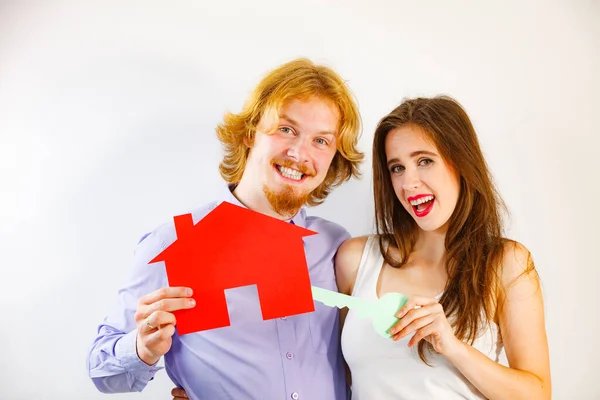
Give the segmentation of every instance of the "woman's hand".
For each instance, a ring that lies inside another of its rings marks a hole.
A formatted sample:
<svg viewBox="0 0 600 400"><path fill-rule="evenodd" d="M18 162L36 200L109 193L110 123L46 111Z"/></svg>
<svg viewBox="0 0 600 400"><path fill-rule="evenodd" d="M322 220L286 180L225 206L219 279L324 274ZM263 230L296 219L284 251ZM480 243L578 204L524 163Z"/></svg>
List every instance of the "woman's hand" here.
<svg viewBox="0 0 600 400"><path fill-rule="evenodd" d="M457 350L464 344L454 336L454 332L447 318L441 305L435 299L431 298L414 296L409 298L408 302L397 312L396 317L401 319L388 331L395 342L413 333L415 333L408 343L409 348L415 345L421 340L424 339L432 344L435 351L443 355L449 355Z"/></svg>

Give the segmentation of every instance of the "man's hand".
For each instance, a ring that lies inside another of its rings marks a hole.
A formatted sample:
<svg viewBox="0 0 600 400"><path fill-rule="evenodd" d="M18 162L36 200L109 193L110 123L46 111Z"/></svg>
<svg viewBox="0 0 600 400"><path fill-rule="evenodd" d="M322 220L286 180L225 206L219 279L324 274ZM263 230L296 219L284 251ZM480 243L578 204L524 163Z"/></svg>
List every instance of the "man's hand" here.
<svg viewBox="0 0 600 400"><path fill-rule="evenodd" d="M184 400L189 399L184 389L175 387L177 388L175 388L172 389L171 393L173 397L173 400Z"/></svg>
<svg viewBox="0 0 600 400"><path fill-rule="evenodd" d="M195 306L195 300L190 298L192 295L192 289L183 287L164 287L140 298L136 312L134 317L137 324L137 335L136 348L139 358L147 364L152 365L156 363L170 348L172 344L172 335L174 334L176 321L173 311L192 308Z"/></svg>

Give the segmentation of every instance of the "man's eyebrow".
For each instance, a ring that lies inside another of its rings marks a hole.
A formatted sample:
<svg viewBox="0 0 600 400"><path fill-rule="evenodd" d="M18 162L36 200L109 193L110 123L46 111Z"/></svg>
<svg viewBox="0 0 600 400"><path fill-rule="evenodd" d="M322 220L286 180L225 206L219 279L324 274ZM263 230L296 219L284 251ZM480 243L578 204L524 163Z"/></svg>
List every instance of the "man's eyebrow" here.
<svg viewBox="0 0 600 400"><path fill-rule="evenodd" d="M288 116L284 114L279 115L280 119L285 119L285 120L293 125L299 126L298 125L298 124L295 120Z"/></svg>
<svg viewBox="0 0 600 400"><path fill-rule="evenodd" d="M285 120L296 127L300 126L299 125L294 119L284 114L280 114L280 119L284 119ZM317 134L321 135L325 135L336 136L336 134L335 132L327 131L322 131Z"/></svg>

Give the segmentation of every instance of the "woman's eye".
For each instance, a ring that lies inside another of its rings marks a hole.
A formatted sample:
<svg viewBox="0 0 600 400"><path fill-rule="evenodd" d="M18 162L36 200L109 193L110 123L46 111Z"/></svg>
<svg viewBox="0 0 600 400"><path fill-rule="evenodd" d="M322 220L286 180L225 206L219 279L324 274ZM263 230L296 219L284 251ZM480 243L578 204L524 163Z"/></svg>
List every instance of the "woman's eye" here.
<svg viewBox="0 0 600 400"><path fill-rule="evenodd" d="M284 133L289 134L293 134L294 132L291 128L287 127L280 127L279 130Z"/></svg>
<svg viewBox="0 0 600 400"><path fill-rule="evenodd" d="M405 167L398 165L395 166L391 167L390 170L393 173L398 173L403 171Z"/></svg>
<svg viewBox="0 0 600 400"><path fill-rule="evenodd" d="M319 144L323 145L327 145L329 144L325 139L321 138L317 138L316 141Z"/></svg>
<svg viewBox="0 0 600 400"><path fill-rule="evenodd" d="M428 166L432 164L433 162L433 160L427 158L419 160L418 166Z"/></svg>

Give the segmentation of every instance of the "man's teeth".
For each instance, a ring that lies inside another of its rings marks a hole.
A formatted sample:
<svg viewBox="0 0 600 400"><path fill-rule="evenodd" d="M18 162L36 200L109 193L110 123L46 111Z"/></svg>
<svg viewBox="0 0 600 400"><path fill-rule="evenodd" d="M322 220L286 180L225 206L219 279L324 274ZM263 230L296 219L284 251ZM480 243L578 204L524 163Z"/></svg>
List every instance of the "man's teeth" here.
<svg viewBox="0 0 600 400"><path fill-rule="evenodd" d="M426 202L431 201L434 199L434 196L430 195L431 196L422 197L416 200L413 200L410 202L412 206L416 206L415 207Z"/></svg>
<svg viewBox="0 0 600 400"><path fill-rule="evenodd" d="M281 166L277 166L278 169L281 174L285 177L289 179L298 180L302 179L303 174L299 171L286 167Z"/></svg>

